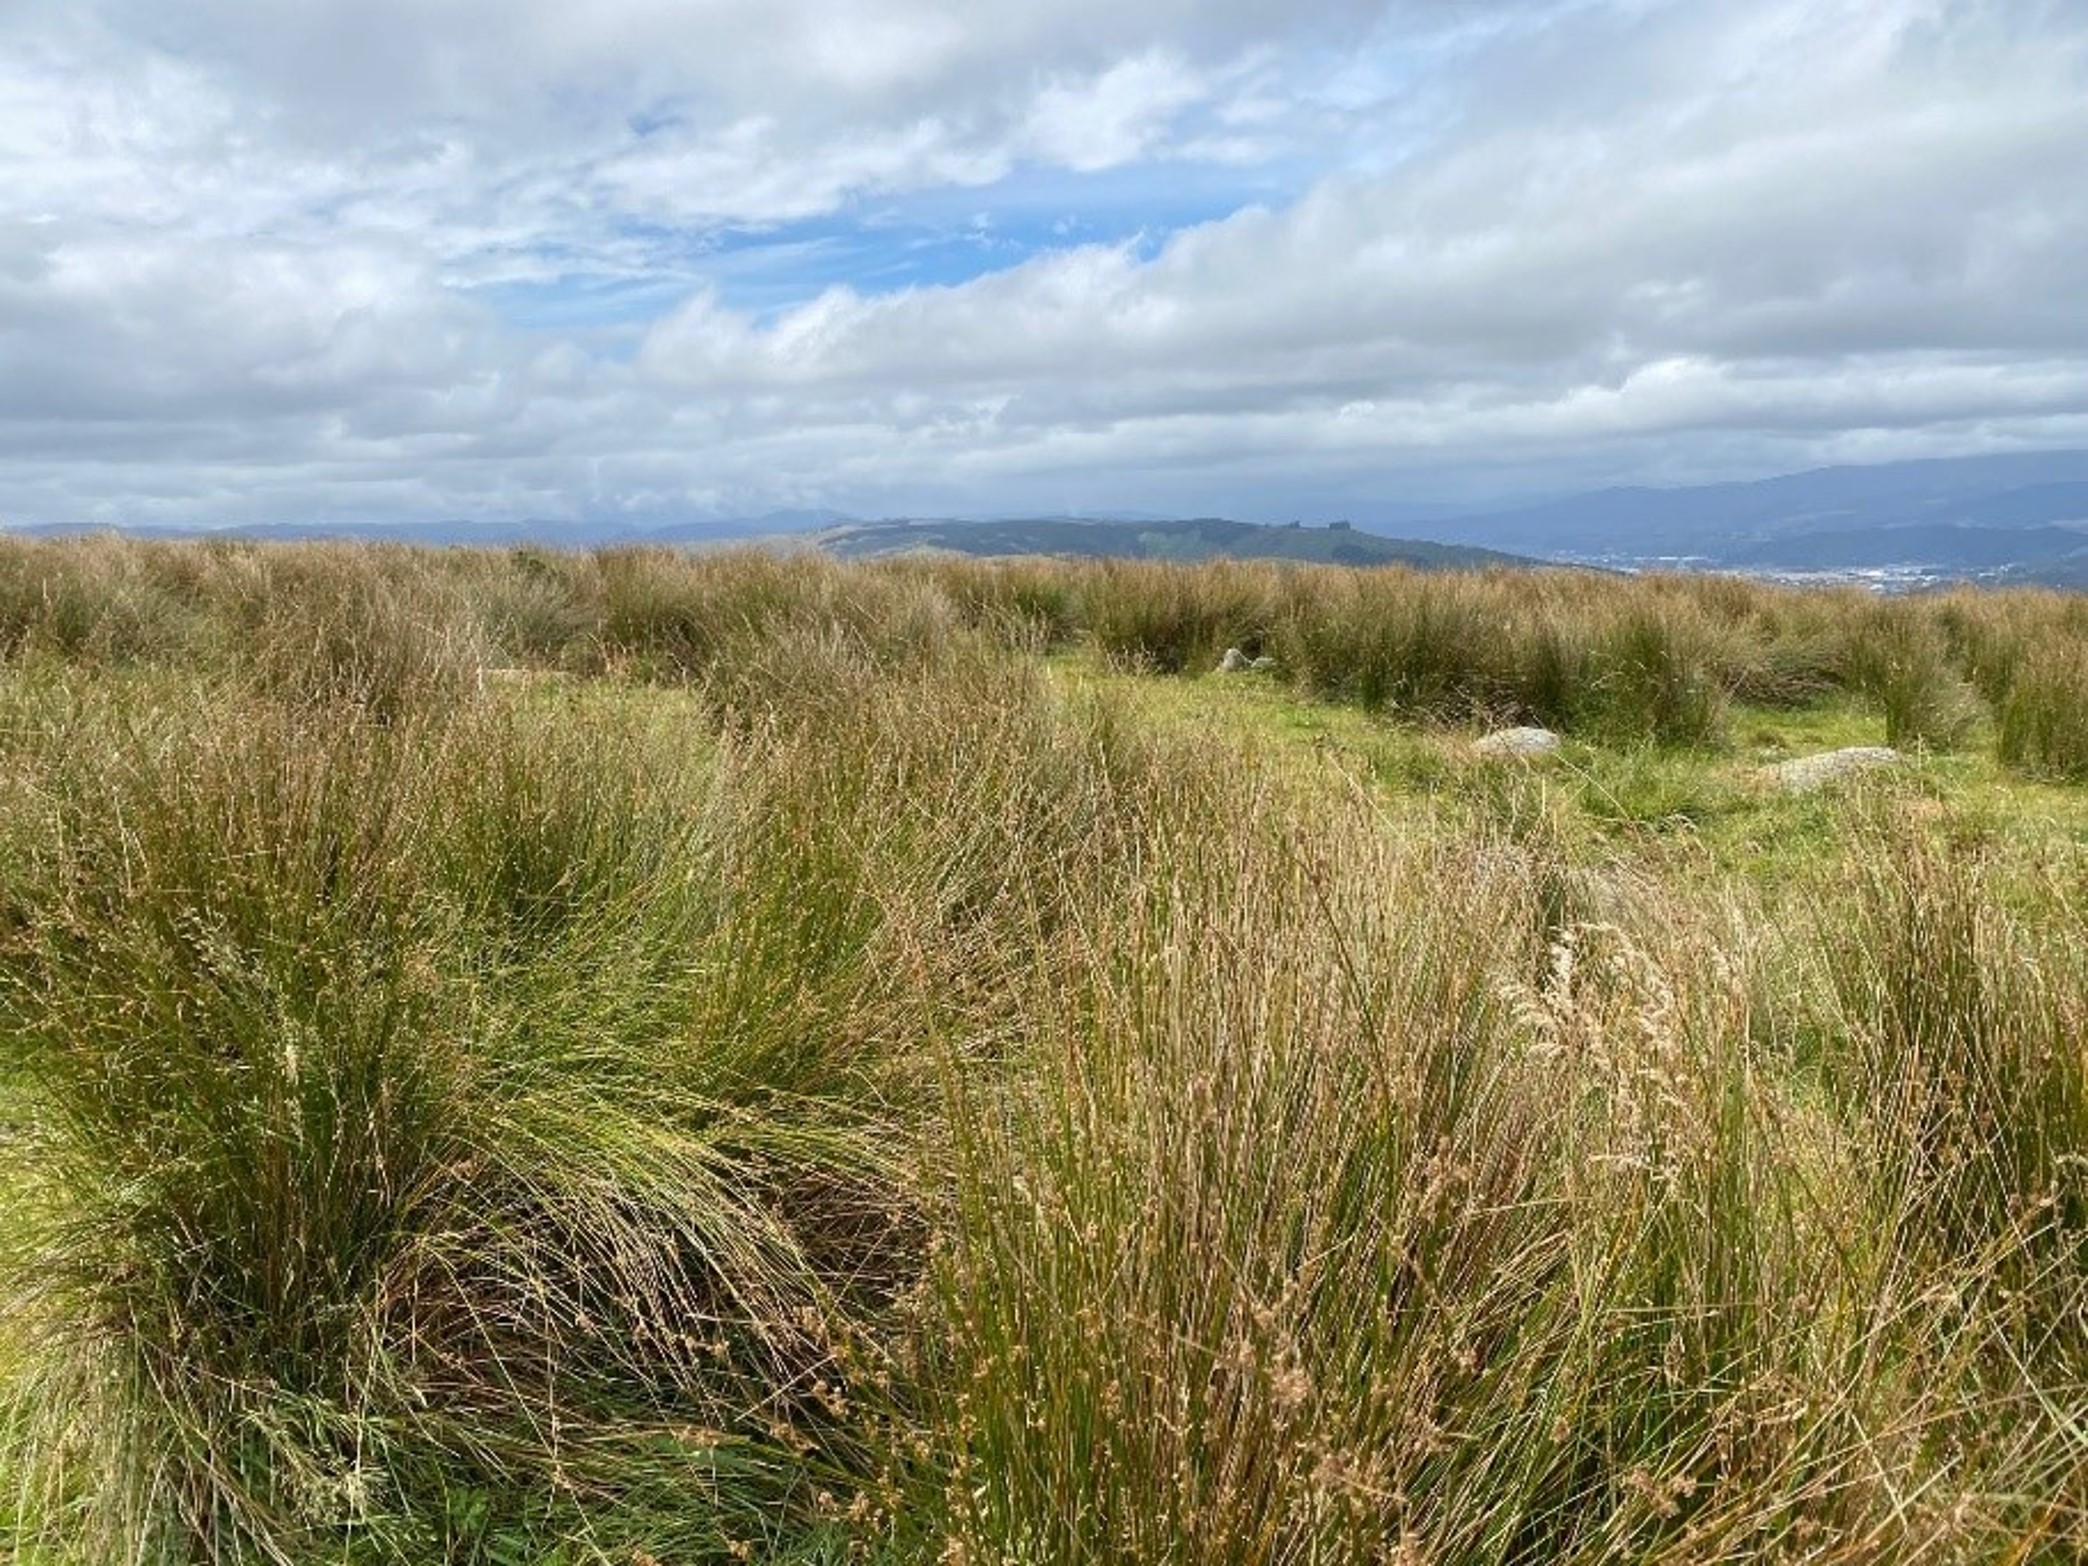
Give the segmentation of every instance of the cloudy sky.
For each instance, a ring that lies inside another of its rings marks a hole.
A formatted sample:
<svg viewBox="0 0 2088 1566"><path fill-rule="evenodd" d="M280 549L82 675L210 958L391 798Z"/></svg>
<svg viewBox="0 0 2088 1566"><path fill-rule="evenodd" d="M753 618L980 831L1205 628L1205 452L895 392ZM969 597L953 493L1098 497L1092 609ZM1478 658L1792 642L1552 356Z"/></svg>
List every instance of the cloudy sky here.
<svg viewBox="0 0 2088 1566"><path fill-rule="evenodd" d="M2088 7L2079 0L482 0L478 0L0 0L0 522L626 517L654 521L819 506L866 514L1096 510L1357 518L1614 481L1684 482L1905 456L2088 444Z"/></svg>

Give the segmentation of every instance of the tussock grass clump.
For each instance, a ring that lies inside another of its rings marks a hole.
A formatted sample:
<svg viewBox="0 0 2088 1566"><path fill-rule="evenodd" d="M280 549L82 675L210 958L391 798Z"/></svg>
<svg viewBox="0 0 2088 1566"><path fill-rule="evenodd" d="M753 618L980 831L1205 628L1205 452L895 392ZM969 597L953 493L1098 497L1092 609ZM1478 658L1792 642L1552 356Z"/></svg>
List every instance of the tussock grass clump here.
<svg viewBox="0 0 2088 1566"><path fill-rule="evenodd" d="M1662 579L1660 590L1689 604L1718 630L1721 646L1721 680L1734 700L1780 708L1801 707L1845 684L1843 645L1849 620L1860 616L1870 599L1855 590L1792 590L1732 577L1708 576Z"/></svg>
<svg viewBox="0 0 2088 1566"><path fill-rule="evenodd" d="M523 547L488 560L486 568L474 574L464 589L478 605L489 653L511 666L550 668L599 673L602 657L602 595L600 562L592 555L571 554L535 547Z"/></svg>
<svg viewBox="0 0 2088 1566"><path fill-rule="evenodd" d="M1727 698L1719 670L1717 634L1703 616L1682 605L1656 603L1631 607L1599 632L1582 685L1572 707L1579 723L1610 739L1678 746L1707 746L1718 739Z"/></svg>
<svg viewBox="0 0 2088 1566"><path fill-rule="evenodd" d="M1111 560L1084 566L1076 576L1078 612L1093 645L1106 659L1122 667L1159 673L1201 673L1211 668L1229 645L1258 656L1268 634L1268 595L1275 578L1271 568L1221 561L1188 568L1178 564Z"/></svg>
<svg viewBox="0 0 2088 1566"><path fill-rule="evenodd" d="M522 703L359 722L279 704L135 716L106 706L23 731L24 756L67 810L21 885L0 1022L32 1102L42 1207L8 1262L40 1335L19 1403L30 1538L223 1559L421 1559L585 1540L589 1556L716 1559L884 1516L905 1448L883 1435L904 1301L920 1274L928 1183L908 1166L935 1065L921 1041L994 1006L1137 868L1138 801L1158 797L1139 746L1103 709L1068 723L1026 669L979 657L897 675L860 646L799 642L797 697L636 720L607 705L572 725Z"/></svg>
<svg viewBox="0 0 2088 1566"><path fill-rule="evenodd" d="M2088 597L2078 593L2025 589L1996 592L1961 589L1926 601L1971 681L1990 703L1998 704L2006 694L2018 664L2035 648L2079 643L2088 633Z"/></svg>
<svg viewBox="0 0 2088 1566"><path fill-rule="evenodd" d="M2047 903L2043 936L2031 934L1977 868L1940 859L1915 835L1902 830L1873 839L1883 852L1864 867L1855 904L1861 924L1836 944L1835 972L1856 1048L1846 1060L1852 1097L1883 1108L1890 1120L1894 1195L1942 1256L1987 1257L1997 1239L2025 1239L2048 1230L2088 1239L2088 1058L2081 1050L2083 929L2078 909Z"/></svg>
<svg viewBox="0 0 2088 1566"><path fill-rule="evenodd" d="M2013 671L1999 709L1997 751L2004 763L2038 776L2070 781L2088 780L2088 640L2045 647L2025 654Z"/></svg>
<svg viewBox="0 0 2088 1566"><path fill-rule="evenodd" d="M0 660L41 653L80 665L117 666L180 654L194 635L194 608L154 566L166 558L147 547L109 534L84 539L46 542L0 536Z"/></svg>
<svg viewBox="0 0 2088 1566"><path fill-rule="evenodd" d="M1276 638L1276 654L1303 689L1410 719L1462 717L1483 706L1497 684L1498 623L1489 620L1486 589L1464 582L1431 579L1406 571L1316 575L1290 596Z"/></svg>
<svg viewBox="0 0 2088 1566"><path fill-rule="evenodd" d="M43 1333L30 1383L37 1527L93 1558L311 1559L315 1550L406 1560L567 1536L702 1556L758 1536L864 1466L841 1385L863 1273L855 1237L868 1216L905 1211L862 1067L827 1072L818 1046L783 1055L723 1023L703 977L759 950L736 921L734 886L765 888L770 870L706 820L701 789L672 751L607 727L560 742L488 718L445 728L317 725L299 714L256 709L140 744L120 733L62 763L77 810L10 940L3 1006L9 1062L35 1103L35 1205L11 1268Z"/></svg>
<svg viewBox="0 0 2088 1566"><path fill-rule="evenodd" d="M1078 589L1072 573L1060 562L1030 559L980 561L951 559L917 567L950 599L962 623L986 632L1003 646L1036 653L1052 652L1071 642L1080 626Z"/></svg>
<svg viewBox="0 0 2088 1566"><path fill-rule="evenodd" d="M2071 601L2036 595L1889 604L1683 579L940 562L94 544L0 554L0 1201L0 1551L26 1561L558 1561L1674 1562L2077 1559L2088 1546L2079 1409L2088 1380L2088 925L2068 842L2028 849L1953 817L1944 786L1787 806L1714 752L1726 700L1863 692L1903 741L1934 744L1953 680L2049 716L2081 690ZM1549 766L1482 764L1450 741L1285 702L1282 686L1403 722L1545 720L1579 734ZM1202 673L1228 644L1275 657L1275 674L1168 690L1195 722L1180 732L1093 664ZM1710 842L1735 822L1785 841L1775 876L1731 872ZM2005 756L2062 777L2057 719L2041 739ZM137 609L104 612L87 560L112 567ZM1869 721L1845 700L1804 720L1822 734ZM510 661L573 677L485 681Z"/></svg>
<svg viewBox="0 0 2088 1566"><path fill-rule="evenodd" d="M1399 1387L1402 1366L1449 1371L1463 1333L1482 1341L1509 1321L1556 1260L1539 1203L1541 1154L1502 1075L1513 1063L1469 1052L1487 1002L1468 963L1431 977L1343 971L1370 949L1308 944L1293 921L1314 902L1316 869L1183 846L1168 883L1085 933L1103 944L1033 1016L1038 1069L1014 1106L964 1099L953 1116L964 1174L960 1223L939 1282L952 1325L935 1444L958 1454L944 1493L959 1537L977 1558L1251 1560L1343 1553L1397 1540L1407 1521L1383 1501L1438 1439L1449 1388ZM1424 934L1405 948L1417 957L1434 950Z"/></svg>
<svg viewBox="0 0 2088 1566"><path fill-rule="evenodd" d="M1808 1248L1807 1234L1850 1220L1847 1190L1789 1130L1793 1107L1751 1063L1751 975L1713 929L1639 938L1614 925L1539 914L1542 876L1459 876L1450 864L1319 824L1308 838L1269 800L1266 829L1173 842L1164 883L1087 925L1088 958L1024 1010L1032 1067L1003 1099L957 1084L958 1217L936 1278L947 1321L929 1410L948 1523L968 1559L1239 1561L1399 1558L1498 1561L1743 1558L1799 1540L1838 1559L1926 1546L1933 1537L1896 1512L1897 1489L1924 1483L1920 1450L1898 1438L1926 1418L1920 1388L1873 1379L1843 1387L1841 1369L1871 1351L1877 1279Z"/></svg>
<svg viewBox="0 0 2088 1566"><path fill-rule="evenodd" d="M655 676L688 676L707 669L734 637L758 636L797 600L789 561L748 552L723 560L700 560L665 550L611 550L596 556L600 577L602 642L611 659L631 662L640 673Z"/></svg>
<svg viewBox="0 0 2088 1566"><path fill-rule="evenodd" d="M280 554L254 549L221 557L227 581L222 634L225 660L273 699L313 709L343 709L382 722L397 722L417 710L440 710L469 699L478 690L479 670L490 660L474 605L446 577L426 570L413 552L377 546L323 545Z"/></svg>
<svg viewBox="0 0 2088 1566"><path fill-rule="evenodd" d="M2072 1414L2088 1384L2088 1055L2081 1046L2088 1020L2088 930L2076 900L2052 888L2004 889L1993 870L1941 857L1926 840L1902 827L1873 831L1878 854L1861 868L1852 924L1827 937L1848 1050L1828 1056L1829 1072L1868 1164L1864 1171L1872 1215L1862 1230L1886 1265L1910 1271L1901 1305L1915 1324L1908 1351L1939 1394L1938 1425L1971 1440L1964 1457L1991 1528L2025 1554L2047 1538L2054 1558L2088 1549L2088 1515L2078 1483L2088 1468L2088 1441Z"/></svg>
<svg viewBox="0 0 2088 1566"><path fill-rule="evenodd" d="M902 570L851 569L819 554L777 555L748 549L698 557L661 550L616 550L599 553L601 651L608 662L650 679L681 681L732 680L786 638L851 648L895 668L932 656L956 622L955 610L931 580Z"/></svg>
<svg viewBox="0 0 2088 1566"><path fill-rule="evenodd" d="M1886 744L1903 748L1952 749L1963 741L1976 718L1975 696L1953 666L1945 631L1934 615L1918 602L1901 599L1863 606L1850 633L1845 680L1848 687L1876 701L1884 712Z"/></svg>

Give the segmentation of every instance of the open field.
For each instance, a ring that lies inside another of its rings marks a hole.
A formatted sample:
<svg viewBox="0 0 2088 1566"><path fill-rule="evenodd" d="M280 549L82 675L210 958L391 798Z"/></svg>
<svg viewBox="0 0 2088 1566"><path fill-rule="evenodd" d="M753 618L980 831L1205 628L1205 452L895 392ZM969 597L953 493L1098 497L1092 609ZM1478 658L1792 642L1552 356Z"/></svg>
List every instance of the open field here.
<svg viewBox="0 0 2088 1566"><path fill-rule="evenodd" d="M978 562L142 544L0 542L0 1537L18 1562L1062 1563L2063 1562L2088 1548L2088 599L2040 593L1883 600L1710 580ZM1907 759L1818 793L1783 792L1764 769L1823 749L1888 743ZM1470 741L1510 722L1560 730L1556 757L1485 760ZM1261 673L1209 673L1229 646L1274 661Z"/></svg>

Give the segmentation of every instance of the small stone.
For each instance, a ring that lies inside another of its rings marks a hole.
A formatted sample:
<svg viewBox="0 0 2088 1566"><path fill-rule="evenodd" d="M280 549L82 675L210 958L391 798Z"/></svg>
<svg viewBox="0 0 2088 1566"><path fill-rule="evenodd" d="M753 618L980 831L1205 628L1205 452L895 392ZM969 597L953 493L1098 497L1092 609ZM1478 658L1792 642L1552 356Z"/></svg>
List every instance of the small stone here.
<svg viewBox="0 0 2088 1566"><path fill-rule="evenodd" d="M1257 672L1266 672L1274 670L1277 666L1277 660L1271 656L1263 655L1253 659L1250 664L1250 669Z"/></svg>
<svg viewBox="0 0 2088 1566"><path fill-rule="evenodd" d="M1768 768L1766 776L1786 793L1809 793L1863 773L1896 766L1904 758L1896 749L1882 746L1859 746L1839 749L1799 758Z"/></svg>
<svg viewBox="0 0 2088 1566"><path fill-rule="evenodd" d="M1531 757L1554 754L1560 747L1560 736L1546 728L1525 726L1496 731L1474 742L1472 749L1474 754L1483 757Z"/></svg>
<svg viewBox="0 0 2088 1566"><path fill-rule="evenodd" d="M1239 647L1230 647L1225 651L1216 672L1228 674L1246 672L1253 667L1252 662Z"/></svg>

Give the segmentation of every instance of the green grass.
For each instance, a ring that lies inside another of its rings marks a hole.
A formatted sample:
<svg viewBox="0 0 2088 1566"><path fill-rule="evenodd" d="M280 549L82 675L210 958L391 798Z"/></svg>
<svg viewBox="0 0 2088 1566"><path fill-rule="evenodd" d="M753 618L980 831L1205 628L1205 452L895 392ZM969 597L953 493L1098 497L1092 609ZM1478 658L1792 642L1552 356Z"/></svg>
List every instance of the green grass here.
<svg viewBox="0 0 2088 1566"><path fill-rule="evenodd" d="M1079 566L145 547L103 540L0 551L0 1556L25 1562L1149 1562L2070 1561L2088 1550L2088 1183L2088 795L2026 714L2063 715L2074 605L2046 594L1920 601L1868 618L1858 600L1721 583ZM1767 764L1897 735L1908 764L1813 796L1768 787ZM1473 753L1487 727L1532 717L1564 727L1560 753L1528 764ZM1205 673L1227 644L1276 656L1264 674ZM1967 728L1922 701L1977 701Z"/></svg>
<svg viewBox="0 0 2088 1566"><path fill-rule="evenodd" d="M2088 780L2088 657L2078 643L2040 648L2026 657L2002 701L1998 717L1997 747L2002 760L2031 775L2076 783Z"/></svg>
<svg viewBox="0 0 2088 1566"><path fill-rule="evenodd" d="M1760 773L1777 763L1830 750L1884 744L1882 717L1864 700L1842 697L1799 708L1735 704L1726 715L1730 743L1716 750L1569 741L1559 758L1532 764L1480 762L1466 748L1480 728L1415 728L1336 702L1300 701L1277 676L1208 676L1186 681L1156 681L1105 671L1079 655L1061 654L1051 667L1068 690L1105 693L1134 707L1141 721L1186 734L1221 734L1276 766L1369 787L1384 812L1421 830L1444 830L1487 810L1508 779L1534 777L1583 854L1688 849L1704 871L1784 885L1843 848L1843 806L1851 797L1887 793L1927 802L1937 831L1969 844L2006 833L2023 845L2088 845L2088 792L2021 776L1979 748L1913 756L1900 774L1868 778L1811 796L1786 795L1764 784Z"/></svg>

